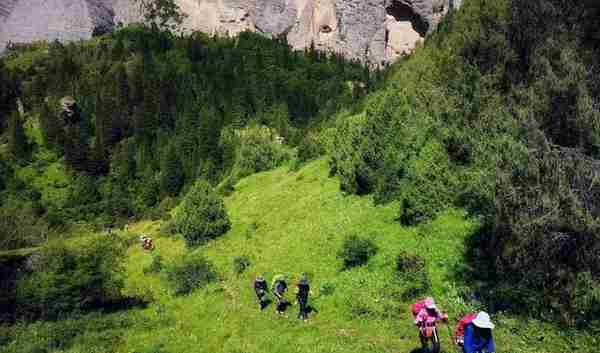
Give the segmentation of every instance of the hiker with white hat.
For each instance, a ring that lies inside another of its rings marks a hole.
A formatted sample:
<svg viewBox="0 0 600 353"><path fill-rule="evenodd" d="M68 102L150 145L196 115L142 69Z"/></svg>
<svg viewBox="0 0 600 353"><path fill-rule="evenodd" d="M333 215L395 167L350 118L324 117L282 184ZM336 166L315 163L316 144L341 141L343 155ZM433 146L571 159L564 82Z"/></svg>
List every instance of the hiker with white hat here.
<svg viewBox="0 0 600 353"><path fill-rule="evenodd" d="M482 311L477 314L477 316L465 327L463 353L495 353L495 347L492 335L492 330L494 329L494 325L491 321L489 314Z"/></svg>

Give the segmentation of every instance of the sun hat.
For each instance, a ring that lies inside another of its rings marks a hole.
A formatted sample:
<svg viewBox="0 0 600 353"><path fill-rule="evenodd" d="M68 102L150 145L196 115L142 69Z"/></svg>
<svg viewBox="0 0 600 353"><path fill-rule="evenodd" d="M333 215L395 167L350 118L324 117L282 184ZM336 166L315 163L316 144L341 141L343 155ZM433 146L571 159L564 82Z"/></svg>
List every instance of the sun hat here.
<svg viewBox="0 0 600 353"><path fill-rule="evenodd" d="M478 328L494 329L495 325L491 322L490 317L488 313L482 311L478 313L476 317L472 322L475 326L480 327Z"/></svg>
<svg viewBox="0 0 600 353"><path fill-rule="evenodd" d="M437 309L437 307L433 298L429 297L427 298L426 298L424 303L426 308L429 309Z"/></svg>

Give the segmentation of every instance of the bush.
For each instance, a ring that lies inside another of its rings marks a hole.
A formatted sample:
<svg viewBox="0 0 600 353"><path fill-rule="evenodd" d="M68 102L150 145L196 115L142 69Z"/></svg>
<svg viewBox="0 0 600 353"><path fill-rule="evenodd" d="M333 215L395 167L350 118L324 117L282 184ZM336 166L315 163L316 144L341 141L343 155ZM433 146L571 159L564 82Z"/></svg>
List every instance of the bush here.
<svg viewBox="0 0 600 353"><path fill-rule="evenodd" d="M397 273L401 274L412 273L422 271L425 269L425 260L421 257L417 255L413 255L403 251L396 257L396 269Z"/></svg>
<svg viewBox="0 0 600 353"><path fill-rule="evenodd" d="M174 218L174 224L178 232L182 234L186 242L187 246L197 246L205 242L210 239L213 239L223 234L229 230L231 226L223 201L212 189L210 185L205 181L198 181L187 194Z"/></svg>
<svg viewBox="0 0 600 353"><path fill-rule="evenodd" d="M305 163L317 158L325 153L325 150L315 135L310 133L303 138L298 146L297 151L297 156L294 162L293 170L297 170Z"/></svg>
<svg viewBox="0 0 600 353"><path fill-rule="evenodd" d="M242 274L249 267L250 267L251 263L250 259L246 256L240 256L235 258L234 258L233 262L234 272L238 275Z"/></svg>
<svg viewBox="0 0 600 353"><path fill-rule="evenodd" d="M80 243L76 246L68 247L63 243L59 242L45 246L41 251L40 265L18 282L17 287L17 300L20 313L30 316L40 316L44 318L54 318L62 314L82 310L92 309L104 303L116 302L123 299L120 292L124 285L123 277L124 269L121 261L125 254L126 249L123 243L112 239L108 240L104 237L96 237L84 243Z"/></svg>
<svg viewBox="0 0 600 353"><path fill-rule="evenodd" d="M143 269L144 274L148 274L157 273L161 271L163 267L162 256L155 253L152 257L152 261L150 265L147 267Z"/></svg>
<svg viewBox="0 0 600 353"><path fill-rule="evenodd" d="M278 136L274 130L266 127L255 126L236 131L239 142L236 155L234 168L236 176L240 178L259 172L269 170L277 167L290 158L290 154L281 141L280 136Z"/></svg>
<svg viewBox="0 0 600 353"><path fill-rule="evenodd" d="M326 282L321 285L319 292L320 295L325 296L332 295L335 291L336 287L334 283L330 282Z"/></svg>
<svg viewBox="0 0 600 353"><path fill-rule="evenodd" d="M410 254L404 251L402 251L396 258L396 275L404 284L404 288L401 294L401 299L406 300L413 299L423 295L432 287L426 270L426 264L425 259L417 255Z"/></svg>
<svg viewBox="0 0 600 353"><path fill-rule="evenodd" d="M168 268L167 273L167 278L174 288L176 295L185 295L190 293L197 289L202 288L208 284L217 280L217 275L213 270L213 266L199 254L189 253L183 257Z"/></svg>
<svg viewBox="0 0 600 353"><path fill-rule="evenodd" d="M378 249L376 246L371 240L358 237L357 235L349 235L344 241L342 247L337 254L338 258L343 259L343 268L346 269L366 264L371 257L377 253Z"/></svg>
<svg viewBox="0 0 600 353"><path fill-rule="evenodd" d="M23 247L28 247L37 245L44 241L49 231L49 224L43 219L39 217L39 212L34 204L30 202L24 202L15 198L11 198L7 200L4 200L4 204L0 208L0 249L5 250L17 249Z"/></svg>

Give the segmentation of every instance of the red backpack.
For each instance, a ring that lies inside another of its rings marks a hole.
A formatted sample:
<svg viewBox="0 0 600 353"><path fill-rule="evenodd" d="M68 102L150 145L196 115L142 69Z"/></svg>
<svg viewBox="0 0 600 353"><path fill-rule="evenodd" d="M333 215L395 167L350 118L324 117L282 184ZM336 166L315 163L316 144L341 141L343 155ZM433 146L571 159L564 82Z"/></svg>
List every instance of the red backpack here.
<svg viewBox="0 0 600 353"><path fill-rule="evenodd" d="M477 317L477 313L470 313L466 315L458 322L454 333L454 337L457 344L462 344L464 341L465 327L469 324Z"/></svg>

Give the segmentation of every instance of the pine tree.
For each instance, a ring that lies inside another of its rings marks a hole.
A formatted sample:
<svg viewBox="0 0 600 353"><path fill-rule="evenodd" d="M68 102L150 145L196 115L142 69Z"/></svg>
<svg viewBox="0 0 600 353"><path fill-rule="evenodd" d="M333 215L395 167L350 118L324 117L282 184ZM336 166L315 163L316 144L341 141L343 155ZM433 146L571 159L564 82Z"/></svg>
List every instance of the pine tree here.
<svg viewBox="0 0 600 353"><path fill-rule="evenodd" d="M19 113L15 111L11 115L9 119L8 136L8 145L10 153L18 160L21 160L25 158L27 154L28 148L27 140L25 134L22 121Z"/></svg>
<svg viewBox="0 0 600 353"><path fill-rule="evenodd" d="M151 166L148 166L142 174L140 195L142 199L143 203L146 207L152 207L156 205L159 200L160 192L160 185Z"/></svg>
<svg viewBox="0 0 600 353"><path fill-rule="evenodd" d="M44 142L45 145L50 148L56 148L61 146L62 140L62 128L61 123L56 113L51 110L48 103L45 102L41 104L39 117L41 130Z"/></svg>
<svg viewBox="0 0 600 353"><path fill-rule="evenodd" d="M65 158L67 165L77 171L86 171L88 168L89 145L87 140L88 136L86 125L82 118L82 114L76 104L73 108L73 115L67 116L63 111L63 120L65 123L63 148L65 153Z"/></svg>
<svg viewBox="0 0 600 353"><path fill-rule="evenodd" d="M161 188L164 193L170 196L177 196L177 195L183 186L185 178L182 164L178 157L177 152L174 146L170 144L163 159L161 167Z"/></svg>

